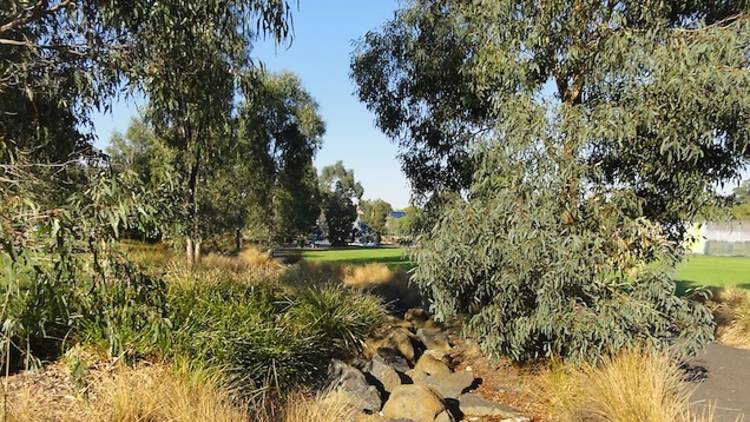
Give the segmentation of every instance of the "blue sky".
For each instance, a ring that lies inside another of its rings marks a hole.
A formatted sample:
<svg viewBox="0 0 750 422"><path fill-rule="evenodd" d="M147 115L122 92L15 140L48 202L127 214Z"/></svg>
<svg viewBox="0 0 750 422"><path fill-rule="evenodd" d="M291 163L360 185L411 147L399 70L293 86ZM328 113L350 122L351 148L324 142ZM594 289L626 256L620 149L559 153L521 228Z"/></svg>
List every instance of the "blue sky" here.
<svg viewBox="0 0 750 422"><path fill-rule="evenodd" d="M398 5L398 0L301 0L293 12L294 38L291 46L276 46L274 42L260 40L253 50L253 58L261 60L269 71L289 70L299 75L304 85L319 103L321 114L327 125L323 146L315 161L318 168L342 160L346 167L354 169L356 178L364 185L364 198L383 198L397 208L407 206L409 199L409 187L396 156L397 148L373 125L374 117L354 96L354 86L349 77L349 66L352 42L369 30L377 29L392 17ZM138 113L138 103L121 101L115 104L112 113L107 115L96 115L94 121L100 147L106 146L113 131L125 131L132 116Z"/></svg>

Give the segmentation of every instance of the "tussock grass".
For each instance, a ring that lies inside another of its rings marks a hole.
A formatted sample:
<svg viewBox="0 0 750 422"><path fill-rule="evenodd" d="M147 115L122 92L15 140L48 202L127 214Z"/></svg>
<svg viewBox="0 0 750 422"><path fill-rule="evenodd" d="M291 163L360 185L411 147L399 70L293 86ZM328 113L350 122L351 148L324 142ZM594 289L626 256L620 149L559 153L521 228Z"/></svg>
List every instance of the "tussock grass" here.
<svg viewBox="0 0 750 422"><path fill-rule="evenodd" d="M251 420L258 422L321 422L344 421L361 421L356 408L352 407L344 393L337 391L315 395L303 392L295 392L288 395L280 402L272 403L265 403L265 406L256 406L251 413Z"/></svg>
<svg viewBox="0 0 750 422"><path fill-rule="evenodd" d="M199 267L205 269L219 269L236 273L247 272L259 272L269 274L276 273L282 269L282 264L278 261L274 259L270 251L264 251L254 247L249 247L244 249L236 256L230 256L210 253L200 260Z"/></svg>
<svg viewBox="0 0 750 422"><path fill-rule="evenodd" d="M89 396L80 395L60 397L54 390L37 388L33 385L25 387L12 396L9 402L7 420L18 422L45 421L75 422L94 421L127 422L191 422L196 421L247 422L247 408L232 392L224 387L218 372L184 366L171 367L164 365L142 365L137 367L120 366L110 374L104 374L88 387Z"/></svg>
<svg viewBox="0 0 750 422"><path fill-rule="evenodd" d="M624 352L614 357L606 359L598 366L586 366L579 368L561 364L554 364L533 379L530 389L553 419L563 421L652 422L693 422L713 420L712 415L693 415L689 409L689 398L691 391L683 381L680 370L674 361L664 354L635 350Z"/></svg>
<svg viewBox="0 0 750 422"><path fill-rule="evenodd" d="M344 269L343 283L348 286L353 287L365 288L382 285L390 283L402 282L401 278L406 275L402 272L398 272L393 270L384 264L375 263L371 263L361 266L345 266Z"/></svg>
<svg viewBox="0 0 750 422"><path fill-rule="evenodd" d="M710 304L717 324L717 339L721 342L728 345L741 348L750 349L750 291L737 288L722 289L715 293Z"/></svg>
<svg viewBox="0 0 750 422"><path fill-rule="evenodd" d="M126 422L155 421L202 421L235 422L246 421L246 409L239 405L230 392L221 386L221 378L217 373L195 368L181 368L176 371L164 366L159 365L134 369L122 368L115 377L105 380L99 388L97 399L85 413L93 414L91 420Z"/></svg>

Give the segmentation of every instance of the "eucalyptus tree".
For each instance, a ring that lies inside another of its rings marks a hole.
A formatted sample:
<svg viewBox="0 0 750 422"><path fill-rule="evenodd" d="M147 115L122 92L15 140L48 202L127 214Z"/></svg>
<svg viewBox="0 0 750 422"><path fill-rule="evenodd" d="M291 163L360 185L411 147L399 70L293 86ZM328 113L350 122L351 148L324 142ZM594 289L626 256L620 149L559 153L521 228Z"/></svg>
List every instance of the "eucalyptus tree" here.
<svg viewBox="0 0 750 422"><path fill-rule="evenodd" d="M248 214L246 219L250 229L267 233L267 239L285 243L308 233L314 225L320 213L320 199L313 159L322 144L322 137L325 132L325 125L318 111L318 105L310 94L304 88L298 77L291 73L285 72L276 75L261 75L259 84L240 106L238 139L233 158L239 168L234 172L235 180L247 192L244 208Z"/></svg>
<svg viewBox="0 0 750 422"><path fill-rule="evenodd" d="M363 222L367 224L371 229L380 235L385 234L387 220L390 214L393 210L391 205L387 202L381 199L377 199L373 200L365 200L361 201L360 207L363 213Z"/></svg>
<svg viewBox="0 0 750 422"><path fill-rule="evenodd" d="M711 317L704 307L677 297L668 269L680 256L680 243L691 220L717 199L713 187L735 177L750 156L750 70L750 24L747 1L556 1L492 0L469 2L454 0L417 0L409 2L381 32L366 35L354 57L353 72L362 99L376 112L380 126L405 141L404 160L429 153L441 167L464 161L469 152L472 175L429 233L421 238L414 279L433 299L433 308L442 319L468 312L467 330L479 337L486 351L525 360L554 355L580 360L598 360L603 354L641 343L685 353L696 353L711 337ZM457 85L452 94L418 89L438 73ZM431 143L433 136L449 144Z"/></svg>
<svg viewBox="0 0 750 422"><path fill-rule="evenodd" d="M363 186L355 179L354 171L345 168L342 161L337 161L335 164L322 168L319 177L320 188L323 195L323 213L325 230L328 238L332 245L339 246L346 245L351 237L354 223L357 217L357 206L363 194Z"/></svg>
<svg viewBox="0 0 750 422"><path fill-rule="evenodd" d="M224 70L250 67L248 52L252 41L262 32L282 41L289 33L289 8L283 0L169 0L165 1L9 0L0 7L0 245L0 261L7 270L2 275L3 296L14 306L2 308L4 351L11 342L28 358L38 340L60 342L77 320L78 305L94 303L112 276L133 281L134 288L157 289L125 269L111 255L103 256L122 229L153 213L161 204L152 201L132 174L111 175L104 156L94 150L90 116L93 110L109 110L112 98L141 89L158 107L154 120L180 134L175 120L205 123L191 114L196 101L213 112L221 108L227 84L215 96L195 94L204 79L219 85L218 75L235 75ZM196 85L192 92L183 85L168 86L181 72ZM194 153L195 137L174 135L175 140ZM105 323L115 323L110 308L93 306ZM90 279L103 282L76 292L75 286ZM204 125L192 130L195 136L206 134Z"/></svg>
<svg viewBox="0 0 750 422"><path fill-rule="evenodd" d="M518 106L513 101L520 95L584 111L585 126L600 131L585 135L585 145L575 146L568 141L570 156L598 167L597 182L613 185L626 184L644 201L647 215L668 227L675 238L685 232L681 221L690 220L700 207L713 199L713 187L737 176L738 166L746 160L747 118L740 106L746 101L745 44L747 1L611 1L582 4L569 1L552 1L540 6L527 1L491 0L471 3L447 1L412 0L380 31L367 33L360 41L352 59L352 73L360 99L375 113L378 126L399 142L403 167L417 193L468 190L476 164L469 154L479 139L494 132L497 120L506 118L504 110Z"/></svg>

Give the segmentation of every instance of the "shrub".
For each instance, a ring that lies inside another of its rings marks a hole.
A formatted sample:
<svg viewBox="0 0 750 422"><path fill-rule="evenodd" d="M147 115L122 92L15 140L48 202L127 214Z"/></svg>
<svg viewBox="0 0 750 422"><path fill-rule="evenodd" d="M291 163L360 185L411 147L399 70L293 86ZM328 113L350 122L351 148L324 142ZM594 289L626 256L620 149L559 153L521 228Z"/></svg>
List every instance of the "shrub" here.
<svg viewBox="0 0 750 422"><path fill-rule="evenodd" d="M169 341L169 324L165 299L166 290L162 281L146 276L131 266L111 259L101 263L98 272L87 270L82 260L74 256L58 260L54 257L45 265L39 265L45 260L31 259L20 259L12 265L8 265L1 277L0 292L7 299L2 314L4 335L11 347L11 356L6 356L2 364L21 365L14 357L22 357L25 368L39 365L42 360L55 358L76 340L92 341L104 345L113 356L125 353L130 357L152 351Z"/></svg>
<svg viewBox="0 0 750 422"><path fill-rule="evenodd" d="M670 348L674 353L685 355L699 351L712 339L711 313L703 306L677 296L675 285L661 263L674 263L675 253L661 227L638 216L637 202L631 195L616 191L578 193L571 199L567 180L549 157L544 155L535 162L533 152L523 151L526 162L518 163L512 155L488 153L467 201L460 198L448 205L434 228L421 238L413 260L416 264L412 279L426 293L437 319L466 316L466 331L479 339L484 352L495 356L502 354L522 362L556 355L574 361L596 361L619 350L644 344L656 348Z"/></svg>
<svg viewBox="0 0 750 422"><path fill-rule="evenodd" d="M343 355L357 350L363 338L378 326L383 317L382 307L375 299L341 288L329 288L299 291L293 294L273 283L253 285L228 280L218 283L192 283L170 284L170 301L175 332L175 352L187 355L190 359L224 369L231 379L242 386L247 393L272 387L278 390L313 380L325 370L331 355Z"/></svg>
<svg viewBox="0 0 750 422"><path fill-rule="evenodd" d="M296 325L303 331L316 332L324 342L320 346L331 355L335 355L355 353L361 349L362 340L383 323L386 314L381 304L371 296L351 292L339 286L329 286L329 287L309 289L301 293L285 316L292 324Z"/></svg>

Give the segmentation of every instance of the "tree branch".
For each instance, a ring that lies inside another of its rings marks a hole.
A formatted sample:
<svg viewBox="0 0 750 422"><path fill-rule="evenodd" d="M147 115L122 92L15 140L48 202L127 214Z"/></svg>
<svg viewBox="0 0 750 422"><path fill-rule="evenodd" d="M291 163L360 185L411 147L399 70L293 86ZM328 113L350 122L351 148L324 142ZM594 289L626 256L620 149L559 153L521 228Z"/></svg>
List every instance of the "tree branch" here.
<svg viewBox="0 0 750 422"><path fill-rule="evenodd" d="M25 11L12 20L3 24L0 28L0 34L3 34L19 27L31 21L56 12L71 5L75 4L75 0L63 0L59 3L47 8L42 8L43 2L29 8L25 9Z"/></svg>

